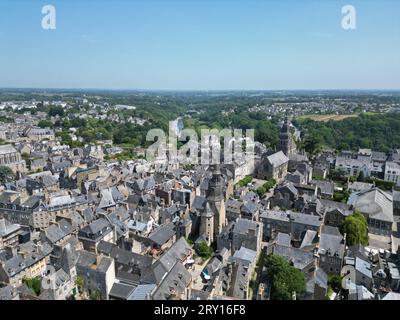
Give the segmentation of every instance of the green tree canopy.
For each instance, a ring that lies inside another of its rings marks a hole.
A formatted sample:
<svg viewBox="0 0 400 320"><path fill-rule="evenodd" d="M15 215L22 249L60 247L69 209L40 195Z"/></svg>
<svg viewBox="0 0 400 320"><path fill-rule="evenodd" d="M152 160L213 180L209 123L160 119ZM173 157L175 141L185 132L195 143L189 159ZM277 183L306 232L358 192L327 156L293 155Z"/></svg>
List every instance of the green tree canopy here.
<svg viewBox="0 0 400 320"><path fill-rule="evenodd" d="M253 178L252 176L246 176L237 183L240 187L244 187L248 185L248 184L252 182Z"/></svg>
<svg viewBox="0 0 400 320"><path fill-rule="evenodd" d="M341 290L342 286L342 282L343 276L335 274L333 274L328 276L328 284L332 289L334 291L337 293Z"/></svg>
<svg viewBox="0 0 400 320"><path fill-rule="evenodd" d="M346 217L340 226L340 231L343 235L346 234L346 244L349 246L355 245L357 244L368 245L368 224L366 219L360 212L355 212L355 213Z"/></svg>
<svg viewBox="0 0 400 320"><path fill-rule="evenodd" d="M15 176L15 175L11 169L9 167L5 166L0 166L0 181L2 184L10 181L14 180Z"/></svg>
<svg viewBox="0 0 400 320"><path fill-rule="evenodd" d="M41 290L41 279L40 277L30 278L24 277L26 278L23 278L22 282L26 284L28 288L30 288L37 296L40 294Z"/></svg>
<svg viewBox="0 0 400 320"><path fill-rule="evenodd" d="M94 290L96 291L92 291L89 296L89 299L92 300L100 300L101 298L101 294L99 290Z"/></svg>
<svg viewBox="0 0 400 320"><path fill-rule="evenodd" d="M48 110L48 115L50 116L54 116L58 115L60 116L64 116L64 108L61 106L50 106Z"/></svg>
<svg viewBox="0 0 400 320"><path fill-rule="evenodd" d="M277 300L288 300L292 299L293 292L295 292L297 297L304 295L306 283L304 275L301 271L290 265L288 261L281 257L273 254L267 257L265 263L267 270L267 274L268 278L272 285L271 290L271 298Z"/></svg>
<svg viewBox="0 0 400 320"><path fill-rule="evenodd" d="M53 123L49 120L41 120L38 122L38 126L42 128L51 128L53 127Z"/></svg>
<svg viewBox="0 0 400 320"><path fill-rule="evenodd" d="M210 258L213 253L213 252L212 248L208 246L206 242L203 241L195 245L195 250L198 255L203 258Z"/></svg>
<svg viewBox="0 0 400 320"><path fill-rule="evenodd" d="M384 113L380 114L361 114L357 117L352 117L339 121L314 121L310 119L298 119L297 124L304 133L303 144L306 151L310 153L318 152L321 148L328 147L338 150L356 150L360 148L372 148L378 151L388 152L395 146L400 146L400 114L392 113Z"/></svg>

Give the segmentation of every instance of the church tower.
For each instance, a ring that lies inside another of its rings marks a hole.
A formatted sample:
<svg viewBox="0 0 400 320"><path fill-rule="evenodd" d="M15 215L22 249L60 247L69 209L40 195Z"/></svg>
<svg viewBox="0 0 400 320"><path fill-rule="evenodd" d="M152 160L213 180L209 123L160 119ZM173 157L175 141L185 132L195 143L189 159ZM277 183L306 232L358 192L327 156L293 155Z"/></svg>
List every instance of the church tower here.
<svg viewBox="0 0 400 320"><path fill-rule="evenodd" d="M207 201L205 211L201 213L200 228L200 235L202 235L205 239L208 245L210 245L214 240L214 214L210 207L209 203Z"/></svg>
<svg viewBox="0 0 400 320"><path fill-rule="evenodd" d="M291 125L290 121L288 117L286 117L285 121L282 127L281 128L279 137L280 141L280 143L279 150L280 150L287 156L296 152L296 145L291 132L290 129L290 125Z"/></svg>
<svg viewBox="0 0 400 320"><path fill-rule="evenodd" d="M213 172L212 177L209 183L208 193L207 200L214 215L214 219L213 223L214 227L214 239L216 239L216 236L220 233L222 229L226 224L225 194L225 182L221 172L219 165L215 165L211 167Z"/></svg>
<svg viewBox="0 0 400 320"><path fill-rule="evenodd" d="M224 199L224 187L225 183L222 174L220 170L220 166L219 165L215 165L213 166L209 166L212 171L212 177L210 181L209 182L207 199L211 201L220 201Z"/></svg>

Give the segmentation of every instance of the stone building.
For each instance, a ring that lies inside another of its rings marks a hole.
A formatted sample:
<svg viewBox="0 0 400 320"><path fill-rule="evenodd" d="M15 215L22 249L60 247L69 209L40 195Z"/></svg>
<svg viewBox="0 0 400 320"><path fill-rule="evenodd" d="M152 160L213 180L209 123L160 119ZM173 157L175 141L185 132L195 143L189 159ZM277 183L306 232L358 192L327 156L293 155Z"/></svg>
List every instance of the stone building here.
<svg viewBox="0 0 400 320"><path fill-rule="evenodd" d="M257 175L259 179L275 179L278 183L284 180L286 176L288 171L288 167L289 159L282 151L280 151L273 154L265 156L261 161L259 166Z"/></svg>
<svg viewBox="0 0 400 320"><path fill-rule="evenodd" d="M14 173L19 172L25 172L26 170L26 165L24 160L22 160L20 153L10 144L6 145L1 145L0 148L0 166L6 166L10 168Z"/></svg>
<svg viewBox="0 0 400 320"><path fill-rule="evenodd" d="M205 199L200 207L200 228L199 235L210 244L216 240L218 234L220 234L223 228L227 224L226 215L225 202L224 187L225 183L222 174L218 165L217 165L212 168L213 172L211 180L210 179Z"/></svg>
<svg viewBox="0 0 400 320"><path fill-rule="evenodd" d="M237 219L237 221L233 229L232 234L232 254L233 254L242 247L256 251L257 255L261 250L262 234L263 230L262 223L245 219Z"/></svg>
<svg viewBox="0 0 400 320"><path fill-rule="evenodd" d="M319 259L319 267L323 270L328 274L339 274L341 270L342 266L344 253L345 249L345 240L339 231L338 227L327 226L323 226L321 232L319 247L318 251Z"/></svg>
<svg viewBox="0 0 400 320"><path fill-rule="evenodd" d="M279 151L280 150L287 156L288 156L296 152L296 145L291 132L290 129L291 125L290 120L287 117L282 127L281 128L279 137L280 139Z"/></svg>
<svg viewBox="0 0 400 320"><path fill-rule="evenodd" d="M362 213L368 219L368 229L369 233L379 235L390 236L392 233L392 228L394 220L393 215L393 196L376 187L369 190L357 193L353 193L349 198L348 203L351 207L353 209Z"/></svg>

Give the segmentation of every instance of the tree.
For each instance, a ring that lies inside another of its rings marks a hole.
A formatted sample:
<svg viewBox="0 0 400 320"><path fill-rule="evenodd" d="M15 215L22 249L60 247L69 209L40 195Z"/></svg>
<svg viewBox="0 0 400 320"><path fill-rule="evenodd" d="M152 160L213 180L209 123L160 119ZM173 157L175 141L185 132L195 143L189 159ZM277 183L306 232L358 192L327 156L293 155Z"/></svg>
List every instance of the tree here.
<svg viewBox="0 0 400 320"><path fill-rule="evenodd" d="M365 180L365 176L363 171L360 171L358 177L357 176L357 181L364 182Z"/></svg>
<svg viewBox="0 0 400 320"><path fill-rule="evenodd" d="M101 295L99 290L94 290L96 291L92 291L89 296L89 299L92 300L99 300L101 299Z"/></svg>
<svg viewBox="0 0 400 320"><path fill-rule="evenodd" d="M84 280L82 276L77 276L75 280L75 284L80 292L82 292L84 284Z"/></svg>
<svg viewBox="0 0 400 320"><path fill-rule="evenodd" d="M7 182L11 181L15 179L15 175L11 169L9 167L5 166L0 166L0 182L3 184Z"/></svg>
<svg viewBox="0 0 400 320"><path fill-rule="evenodd" d="M38 126L42 128L51 128L53 127L53 123L49 120L41 120L38 122Z"/></svg>
<svg viewBox="0 0 400 320"><path fill-rule="evenodd" d="M263 187L268 191L276 185L276 180L274 179L269 179L268 181L263 184Z"/></svg>
<svg viewBox="0 0 400 320"><path fill-rule="evenodd" d="M347 216L341 224L339 229L342 234L346 234L346 244L349 246L355 245L357 244L368 245L368 224L366 218L360 212L356 212L351 215Z"/></svg>
<svg viewBox="0 0 400 320"><path fill-rule="evenodd" d="M212 248L208 246L206 242L203 241L195 245L195 250L197 254L201 257L206 259L210 257L213 253L213 252Z"/></svg>
<svg viewBox="0 0 400 320"><path fill-rule="evenodd" d="M346 172L342 169L334 169L330 170L330 178L335 181L341 181L345 182L347 180L346 176Z"/></svg>
<svg viewBox="0 0 400 320"><path fill-rule="evenodd" d="M298 119L298 126L304 134L303 143L307 152L313 153L322 146L329 147L338 150L354 150L360 148L374 148L374 150L387 152L395 146L400 146L400 128L399 123L400 115L395 113L383 113L374 115L368 114L361 114L356 117L351 117L338 121L315 121L308 119ZM390 133L390 139L387 138Z"/></svg>
<svg viewBox="0 0 400 320"><path fill-rule="evenodd" d="M61 117L64 116L64 110L62 106L50 106L48 111L48 115L51 116L57 116L57 115Z"/></svg>
<svg viewBox="0 0 400 320"><path fill-rule="evenodd" d="M333 291L334 291L337 293L341 290L342 286L342 282L343 276L334 274L328 276L328 283L329 287L331 287Z"/></svg>
<svg viewBox="0 0 400 320"><path fill-rule="evenodd" d="M258 195L261 198L267 191L267 190L264 186L260 186L260 187L255 190L255 191Z"/></svg>
<svg viewBox="0 0 400 320"><path fill-rule="evenodd" d="M288 261L281 257L273 254L267 257L265 263L267 270L267 276L271 284L271 298L277 300L288 300L292 299L292 295L295 291L296 296L301 296L305 293L306 284L304 275L301 271L290 265Z"/></svg>
<svg viewBox="0 0 400 320"><path fill-rule="evenodd" d="M244 178L237 183L240 187L244 187L248 185L253 179L253 177L251 176L245 176Z"/></svg>
<svg viewBox="0 0 400 320"><path fill-rule="evenodd" d="M22 282L26 284L28 288L30 288L38 297L41 291L41 277L29 278L26 277L22 279Z"/></svg>
<svg viewBox="0 0 400 320"><path fill-rule="evenodd" d="M344 190L342 191L334 191L333 197L334 201L339 202L347 203L348 199L349 199L350 193L348 191Z"/></svg>

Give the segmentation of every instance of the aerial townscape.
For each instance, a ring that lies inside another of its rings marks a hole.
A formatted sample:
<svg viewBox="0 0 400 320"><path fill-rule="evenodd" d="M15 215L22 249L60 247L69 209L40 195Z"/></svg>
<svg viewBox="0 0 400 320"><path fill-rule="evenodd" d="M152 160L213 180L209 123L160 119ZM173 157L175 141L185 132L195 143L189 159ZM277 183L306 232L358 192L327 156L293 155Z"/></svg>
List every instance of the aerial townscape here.
<svg viewBox="0 0 400 320"><path fill-rule="evenodd" d="M400 300L400 93L393 91L314 91L175 92L0 89L0 300ZM146 141L146 133L153 128L167 129L171 124L178 136L187 128L255 129L253 161L237 158L231 163L209 163L184 164L164 158L147 159L146 150L153 141Z"/></svg>
<svg viewBox="0 0 400 320"><path fill-rule="evenodd" d="M88 318L99 316L138 318L143 312L146 319L243 318L272 317L275 312L280 317L326 317L330 312L337 317L350 317L341 307L346 304L360 319L362 311L381 320L392 303L396 311L400 293L400 0L359 0L343 1L299 0L260 1L148 0L50 0L0 0L0 227L0 317L10 320L17 315L84 318L80 308L88 308Z"/></svg>

